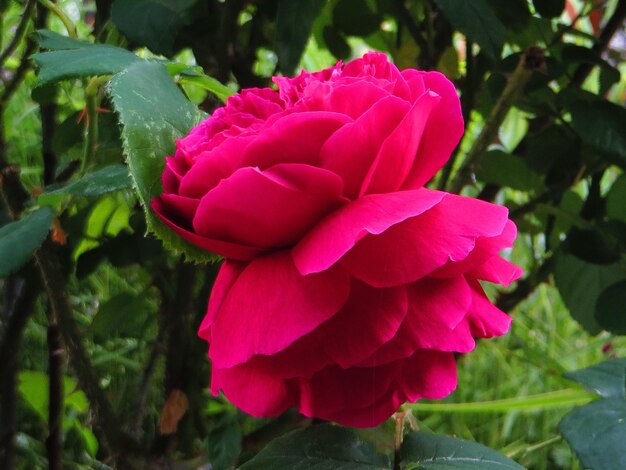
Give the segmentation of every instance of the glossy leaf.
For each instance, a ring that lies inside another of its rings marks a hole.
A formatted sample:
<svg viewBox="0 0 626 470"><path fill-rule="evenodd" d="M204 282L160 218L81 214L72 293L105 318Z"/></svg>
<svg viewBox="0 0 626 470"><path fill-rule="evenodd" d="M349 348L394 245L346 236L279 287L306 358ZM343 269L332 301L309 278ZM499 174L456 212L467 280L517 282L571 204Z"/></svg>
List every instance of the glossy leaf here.
<svg viewBox="0 0 626 470"><path fill-rule="evenodd" d="M588 263L574 256L564 253L558 253L556 260L556 264L554 273L555 283L564 302L573 317L591 334L598 334L602 329L595 318L595 309L597 300L603 290L612 284L626 277L624 273L617 264L603 265Z"/></svg>
<svg viewBox="0 0 626 470"><path fill-rule="evenodd" d="M111 8L111 19L117 28L132 42L138 45L147 47L156 54L171 55L173 52L176 35L181 28L191 22L193 18L193 9L199 0L115 0Z"/></svg>
<svg viewBox="0 0 626 470"><path fill-rule="evenodd" d="M133 63L144 61L127 50L108 45L96 44L69 39L48 31L39 31L37 38L43 38L40 43L41 48L53 47L56 49L46 52L42 52L32 55L33 59L39 68L37 86L41 86L62 80L72 78L112 74L122 71L126 67Z"/></svg>
<svg viewBox="0 0 626 470"><path fill-rule="evenodd" d="M226 470L232 467L241 451L242 435L240 427L235 415L226 412L220 419L215 422L209 431L207 437L207 454L213 470Z"/></svg>
<svg viewBox="0 0 626 470"><path fill-rule="evenodd" d="M579 370L566 373L565 377L575 381L594 391L604 398L626 398L626 359L611 359L595 365Z"/></svg>
<svg viewBox="0 0 626 470"><path fill-rule="evenodd" d="M511 188L523 191L538 191L543 189L544 187L541 177L531 169L523 158L497 150L486 153L481 160L479 169L477 171L477 176L481 181Z"/></svg>
<svg viewBox="0 0 626 470"><path fill-rule="evenodd" d="M437 470L460 469L500 470L523 470L522 466L493 450L480 444L443 435L433 434L425 432L416 432L405 436L401 449L401 462L400 469L405 470Z"/></svg>
<svg viewBox="0 0 626 470"><path fill-rule="evenodd" d="M594 470L621 470L626 468L626 454L624 450L624 442L626 442L626 400L619 398L607 398L594 401L567 414L559 424L558 430L568 442L580 460L582 467Z"/></svg>
<svg viewBox="0 0 626 470"><path fill-rule="evenodd" d="M50 195L65 194L71 194L79 196L95 196L125 189L132 188L131 180L126 166L121 164L108 166L87 174L81 178L53 191L49 192Z"/></svg>
<svg viewBox="0 0 626 470"><path fill-rule="evenodd" d="M174 233L157 218L150 208L151 199L162 192L161 177L165 162L165 157L172 154L175 148L175 140L182 137L201 119L202 115L182 94L173 82L163 65L157 63L143 62L129 66L124 72L113 77L109 84L109 92L123 128L122 133L126 158L135 189L145 210L148 228L164 241L167 246L177 251L184 252L188 258L198 261L207 261L216 260L215 256L188 243Z"/></svg>
<svg viewBox="0 0 626 470"><path fill-rule="evenodd" d="M506 37L506 28L498 18L494 12L484 0L435 0L435 2L441 9L452 25L479 45L482 51L493 60L499 59Z"/></svg>
<svg viewBox="0 0 626 470"><path fill-rule="evenodd" d="M334 470L340 468L344 470L389 470L391 466L389 460L386 456L376 453L371 445L361 442L351 430L333 425L325 424L291 432L273 441L251 460L240 467L241 470L303 470L307 469L324 470Z"/></svg>
<svg viewBox="0 0 626 470"><path fill-rule="evenodd" d="M47 236L50 229L54 213L49 207L42 207L24 218L20 220L6 224L0 228L0 277L4 277L12 273L26 263L41 245Z"/></svg>

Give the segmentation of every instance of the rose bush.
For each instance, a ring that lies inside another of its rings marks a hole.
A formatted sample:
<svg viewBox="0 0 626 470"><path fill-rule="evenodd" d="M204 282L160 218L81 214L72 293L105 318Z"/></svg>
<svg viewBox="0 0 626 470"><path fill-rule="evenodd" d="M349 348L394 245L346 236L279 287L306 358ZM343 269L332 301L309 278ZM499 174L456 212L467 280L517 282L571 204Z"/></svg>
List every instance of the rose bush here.
<svg viewBox="0 0 626 470"><path fill-rule="evenodd" d="M370 53L359 59L315 73L302 72L297 78L275 77L278 89L245 89L179 141L174 157L168 157L163 178L164 193L151 204L162 221L186 240L226 258L218 274L199 335L210 343L209 354L212 364L211 392L222 392L238 407L254 416L274 416L293 406L304 414L354 426L373 426L387 418L405 401L443 398L457 387L455 353L467 353L475 347L475 339L502 335L508 330L511 318L491 304L479 281L509 285L522 271L498 255L501 250L512 245L517 232L504 207L423 187L449 158L464 130L456 88L440 73L397 69L383 54Z"/></svg>

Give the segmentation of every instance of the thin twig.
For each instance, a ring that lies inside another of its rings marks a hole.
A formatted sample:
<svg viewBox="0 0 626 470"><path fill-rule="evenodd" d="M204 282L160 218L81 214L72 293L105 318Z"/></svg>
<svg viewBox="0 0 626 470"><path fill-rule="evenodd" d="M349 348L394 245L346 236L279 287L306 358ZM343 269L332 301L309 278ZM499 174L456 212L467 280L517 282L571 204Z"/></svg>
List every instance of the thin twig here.
<svg viewBox="0 0 626 470"><path fill-rule="evenodd" d="M46 440L46 445L48 460L48 468L51 470L62 470L63 444L63 403L64 399L63 378L63 351L61 341L61 335L55 319L49 314L49 322L47 334L48 350L49 403L48 406L48 436Z"/></svg>
<svg viewBox="0 0 626 470"><path fill-rule="evenodd" d="M470 178L473 171L480 158L496 137L499 128L517 97L521 92L530 78L533 71L539 69L544 65L543 52L540 48L532 46L528 48L522 55L516 68L509 78L504 90L494 106L479 135L468 152L450 187L450 192L458 194Z"/></svg>

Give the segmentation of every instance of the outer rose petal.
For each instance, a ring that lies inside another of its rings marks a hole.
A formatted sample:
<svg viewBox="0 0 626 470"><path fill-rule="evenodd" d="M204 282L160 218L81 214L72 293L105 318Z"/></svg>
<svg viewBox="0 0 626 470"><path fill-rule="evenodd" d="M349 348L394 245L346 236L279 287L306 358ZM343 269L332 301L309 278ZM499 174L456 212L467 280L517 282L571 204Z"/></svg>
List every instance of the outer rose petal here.
<svg viewBox="0 0 626 470"><path fill-rule="evenodd" d="M299 271L303 274L322 272L333 265L361 239L368 234L380 234L392 226L423 213L439 203L447 194L442 192L420 189L416 190L365 196L337 210L321 221L293 248L292 255L295 263Z"/></svg>
<svg viewBox="0 0 626 470"><path fill-rule="evenodd" d="M151 205L152 210L157 214L163 223L164 223L184 239L206 250L234 260L249 260L267 251L263 248L234 243L203 237L194 233L171 219L179 219L179 214L173 213L166 203L167 199L161 198L153 198Z"/></svg>
<svg viewBox="0 0 626 470"><path fill-rule="evenodd" d="M388 229L380 235L370 235L362 239L342 258L341 262L354 276L375 287L384 287L403 284L415 281L429 274L449 261L459 261L464 259L474 250L477 240L483 237L493 237L502 233L507 222L508 210L504 207L491 204L475 199L447 194L440 202L430 209ZM434 191L422 190L430 193Z"/></svg>
<svg viewBox="0 0 626 470"><path fill-rule="evenodd" d="M503 259L498 256L494 256L475 269L468 272L469 276L478 279L502 285L508 287L511 283L519 278L523 274L523 270L517 266Z"/></svg>
<svg viewBox="0 0 626 470"><path fill-rule="evenodd" d="M223 180L202 198L193 220L194 231L199 235L252 246L279 248L289 246L298 240L320 219L343 202L342 194L343 185L341 179L335 174L323 169L301 164L283 164L274 166L264 171L254 168L243 168L238 170L230 177Z"/></svg>
<svg viewBox="0 0 626 470"><path fill-rule="evenodd" d="M488 299L479 283L475 280L471 280L470 285L472 288L472 303L468 315L472 336L482 338L490 338L496 336L500 336L508 332L512 321L511 317L500 310Z"/></svg>
<svg viewBox="0 0 626 470"><path fill-rule="evenodd" d="M316 275L303 276L297 271L288 253L277 252L253 260L242 272L232 286L221 305L216 320L211 327L212 339L210 358L217 367L225 368L240 364L259 354L275 354L310 332L339 311L348 298L349 290L349 277L342 269L335 268Z"/></svg>
<svg viewBox="0 0 626 470"><path fill-rule="evenodd" d="M404 184L403 189L417 188L422 186L432 178L435 174L445 163L458 143L463 133L464 127L460 103L455 87L444 75L438 72L420 72L408 69L401 73L407 80L417 74L421 75L426 87L440 96L441 100L433 110L426 125L415 160L415 163Z"/></svg>

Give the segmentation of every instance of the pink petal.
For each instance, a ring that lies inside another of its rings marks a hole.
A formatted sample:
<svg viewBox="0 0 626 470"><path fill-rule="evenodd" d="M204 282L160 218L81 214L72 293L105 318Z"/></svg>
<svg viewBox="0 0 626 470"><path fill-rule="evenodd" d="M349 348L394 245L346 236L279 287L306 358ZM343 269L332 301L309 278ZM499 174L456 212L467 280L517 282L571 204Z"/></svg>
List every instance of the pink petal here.
<svg viewBox="0 0 626 470"><path fill-rule="evenodd" d="M413 191L403 191L394 193L365 196L337 210L318 223L292 250L292 256L299 271L303 274L308 274L323 271L333 265L361 239L368 234L380 234L394 225L421 214L436 205L445 197L445 193L421 189Z"/></svg>
<svg viewBox="0 0 626 470"><path fill-rule="evenodd" d="M300 112L289 114L280 118L263 130L245 150L241 166L256 166L262 169L281 163L304 163L318 165L320 150L328 138L341 127L352 120L342 113L321 112Z"/></svg>
<svg viewBox="0 0 626 470"><path fill-rule="evenodd" d="M375 160L363 182L360 191L360 195L396 191L402 184L409 172L414 162L417 151L430 115L440 101L439 97L433 92L427 92L417 99L409 111L398 125L380 146Z"/></svg>
<svg viewBox="0 0 626 470"><path fill-rule="evenodd" d="M394 96L388 96L375 103L370 110L353 122L344 126L328 139L321 149L320 158L320 166L337 174L344 180L344 193L349 197L353 198L357 196L368 170L374 161L377 153L383 143L401 121L410 109L409 103Z"/></svg>
<svg viewBox="0 0 626 470"><path fill-rule="evenodd" d="M419 349L435 349L441 351L468 352L474 348L475 343L467 329L462 327L458 328L463 322L472 301L472 292L463 276L450 279L438 279L426 278L408 287L409 299L409 307L408 312L396 335L360 365L365 366L373 366L387 363L411 356Z"/></svg>
<svg viewBox="0 0 626 470"><path fill-rule="evenodd" d="M211 341L211 325L215 322L217 315L226 296L238 277L244 269L245 265L241 263L226 259L222 264L213 285L210 296L208 305L207 312L202 321L198 331L198 336L203 339L209 342Z"/></svg>
<svg viewBox="0 0 626 470"><path fill-rule="evenodd" d="M385 287L413 282L425 276L449 262L464 260L474 248L477 240L482 237L493 237L502 233L505 227L508 212L506 208L475 199L446 194L445 198L431 209L391 227L379 235L369 235L362 239L342 258L341 263L357 278L375 287ZM429 193L433 191L423 190Z"/></svg>
<svg viewBox="0 0 626 470"><path fill-rule="evenodd" d="M447 396L455 390L457 386L457 376L456 361L453 353L427 350L418 350L415 354L404 363L404 371L401 382L403 386L406 400L413 402L420 398L433 399L441 399Z"/></svg>
<svg viewBox="0 0 626 470"><path fill-rule="evenodd" d="M323 217L342 203L342 182L338 176L326 170L302 164L280 164L263 171L256 168L241 168L225 179L202 198L193 221L194 230L202 236L248 245L263 247L286 247L297 241L315 224Z"/></svg>
<svg viewBox="0 0 626 470"><path fill-rule="evenodd" d="M443 266L432 273L433 276L440 277L449 277L461 275L467 272L479 267L498 254L503 249L511 247L517 235L517 230L515 225L512 221L508 220L501 234L488 238L480 238L476 240L476 245L473 251L464 260L456 262L451 260Z"/></svg>
<svg viewBox="0 0 626 470"><path fill-rule="evenodd" d="M259 255L263 254L266 250L263 248L234 243L203 237L192 232L180 225L175 220L179 216L174 213L170 213L169 207L165 205L162 199L158 198L153 198L151 207L163 223L164 223L177 234L189 242L207 251L215 253L225 257L237 260L249 260Z"/></svg>
<svg viewBox="0 0 626 470"><path fill-rule="evenodd" d="M277 252L253 260L242 272L230 289L223 302L211 329L212 337L210 356L216 366L222 368L229 367L246 361L256 354L275 354L312 331L339 311L348 298L349 290L349 278L342 269L332 269L319 274L303 276L297 271L288 252Z"/></svg>
<svg viewBox="0 0 626 470"><path fill-rule="evenodd" d="M379 101L390 95L388 91L382 88L376 83L367 80L349 81L341 80L332 87L325 101L322 105L324 109L344 114L349 116L353 119L357 119L369 110Z"/></svg>
<svg viewBox="0 0 626 470"><path fill-rule="evenodd" d="M472 288L472 303L468 315L471 330L473 337L489 338L496 336L500 336L508 332L512 321L511 317L499 309L488 299L478 281L474 281L469 282Z"/></svg>
<svg viewBox="0 0 626 470"><path fill-rule="evenodd" d="M273 417L280 414L293 404L294 398L293 393L283 380L261 370L243 364L232 368L223 369L214 366L212 369L211 388L213 395L218 395L220 389L230 401L243 411L257 417Z"/></svg>
<svg viewBox="0 0 626 470"><path fill-rule="evenodd" d="M523 273L523 269L498 256L494 256L475 269L468 272L468 276L478 279L502 285L507 287L514 281L521 277Z"/></svg>
<svg viewBox="0 0 626 470"><path fill-rule="evenodd" d="M460 103L455 87L444 75L438 72L418 72L406 70L401 73L409 77L416 73L422 75L426 88L440 96L441 100L431 113L418 149L414 166L403 185L403 189L411 189L421 187L432 178L435 174L446 162L462 136L464 127Z"/></svg>

